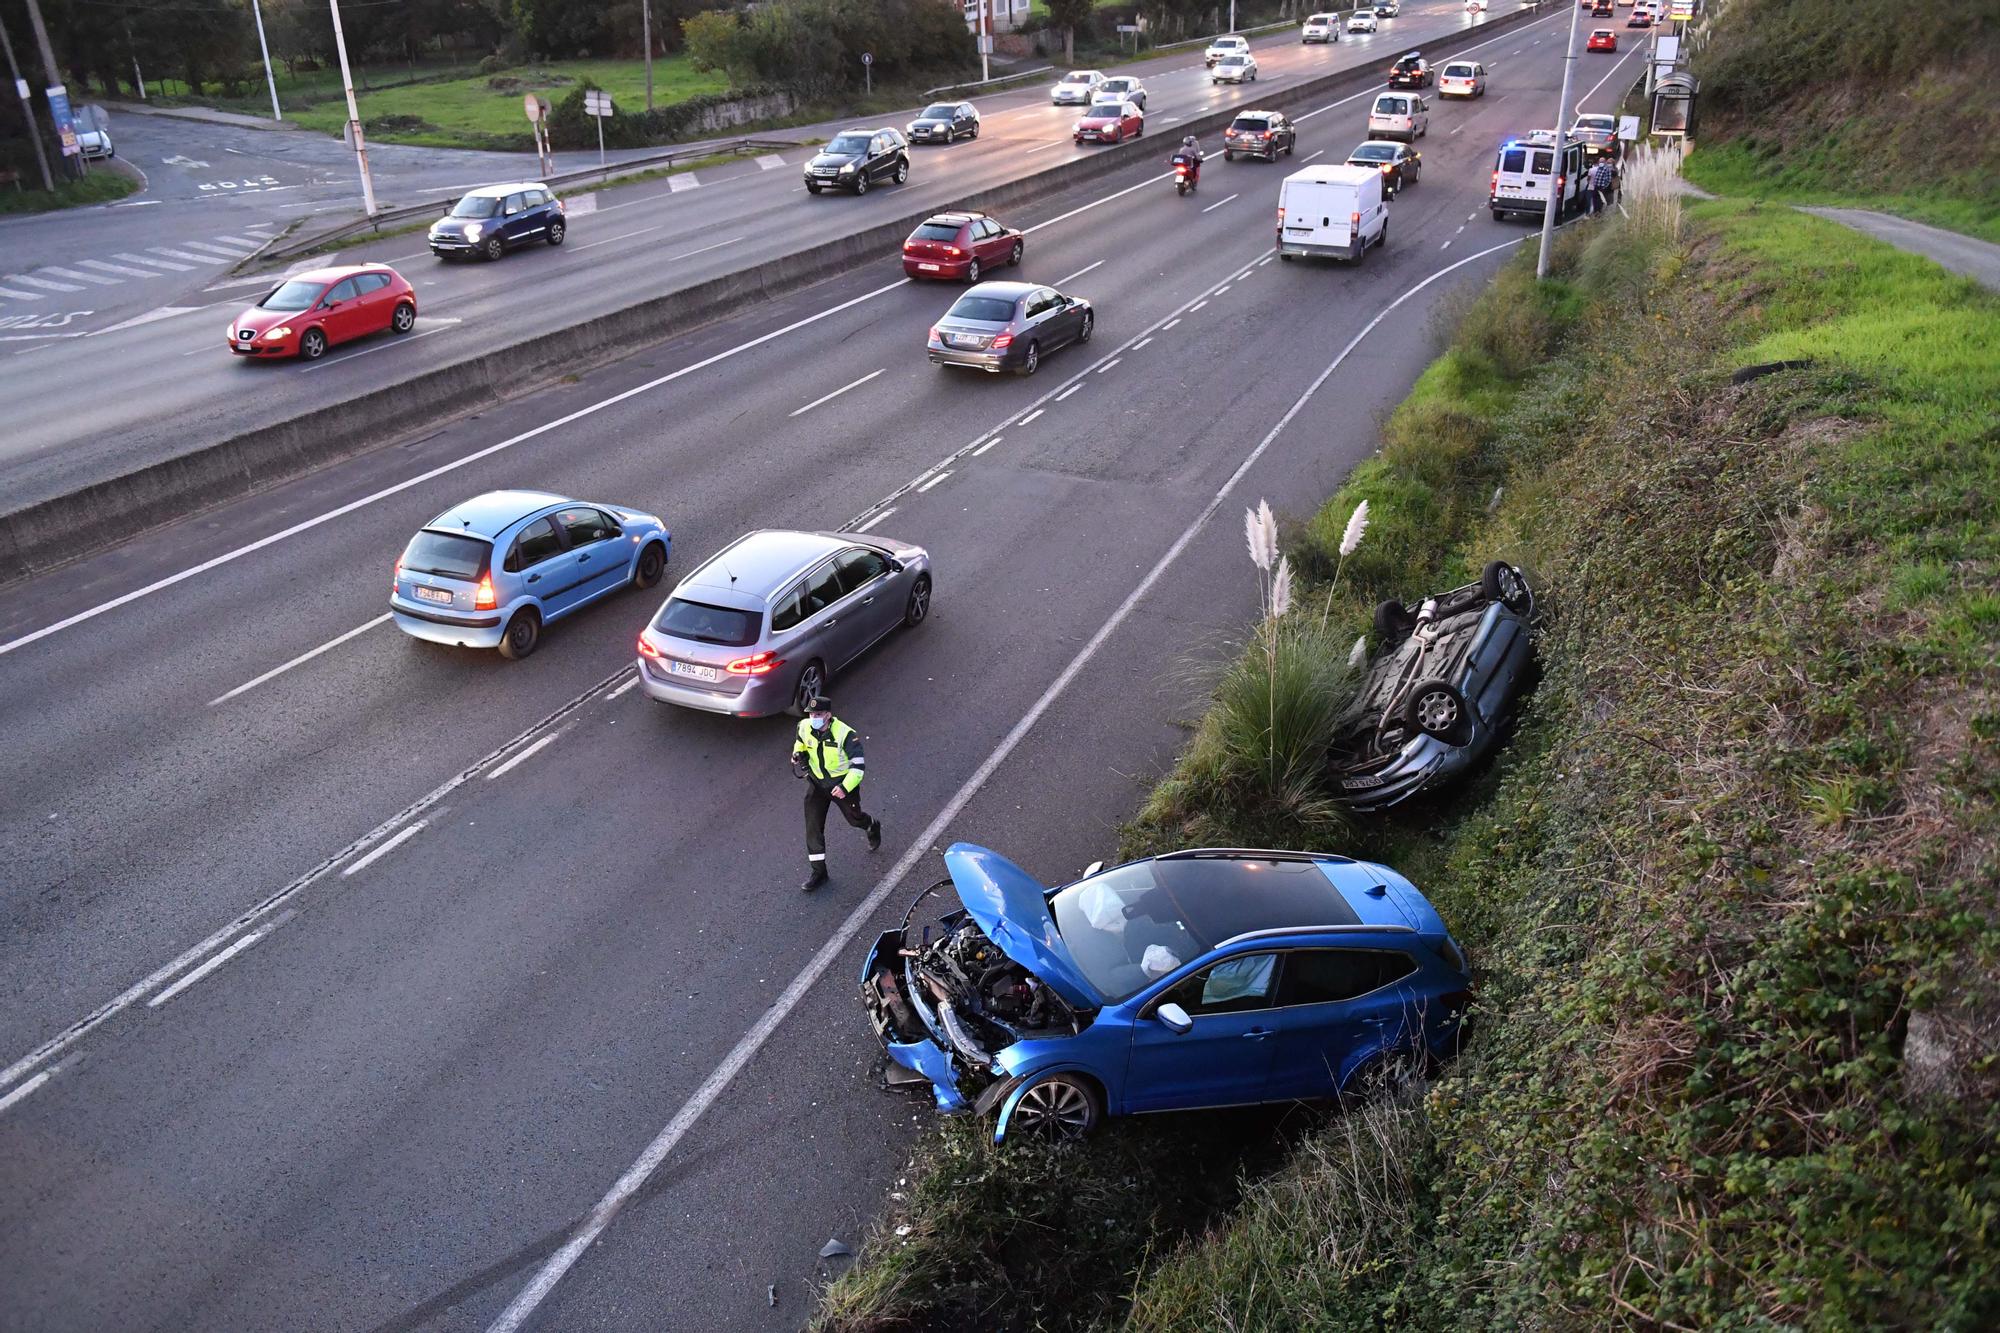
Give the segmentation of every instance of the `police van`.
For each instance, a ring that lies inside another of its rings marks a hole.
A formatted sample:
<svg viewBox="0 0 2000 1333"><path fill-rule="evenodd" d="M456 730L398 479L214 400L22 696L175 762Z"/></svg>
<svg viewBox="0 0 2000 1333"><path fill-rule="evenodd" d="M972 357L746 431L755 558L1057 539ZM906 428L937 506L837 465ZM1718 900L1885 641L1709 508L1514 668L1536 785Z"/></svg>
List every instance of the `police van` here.
<svg viewBox="0 0 2000 1333"><path fill-rule="evenodd" d="M1492 173L1489 204L1494 220L1516 213L1542 217L1553 191L1556 198L1558 220L1575 212L1582 206L1585 170L1585 144L1567 135L1559 137L1552 132L1536 132L1504 143L1498 151Z"/></svg>

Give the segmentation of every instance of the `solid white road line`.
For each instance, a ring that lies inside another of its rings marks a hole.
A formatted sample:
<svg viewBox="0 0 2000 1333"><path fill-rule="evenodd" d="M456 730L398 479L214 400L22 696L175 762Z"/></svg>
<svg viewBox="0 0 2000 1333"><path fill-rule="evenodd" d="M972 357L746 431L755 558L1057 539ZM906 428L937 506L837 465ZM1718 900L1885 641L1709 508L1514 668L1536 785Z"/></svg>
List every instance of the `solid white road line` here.
<svg viewBox="0 0 2000 1333"><path fill-rule="evenodd" d="M694 250L671 256L669 258L667 262L672 262L685 259L738 243L745 238L741 236L699 248ZM733 355L735 348L730 352L724 355ZM858 299L869 299L867 297ZM874 295L876 293L871 293L870 296Z"/></svg>
<svg viewBox="0 0 2000 1333"><path fill-rule="evenodd" d="M1635 44L1630 51L1620 57L1610 70L1578 100L1574 114L1578 115L1583 114L1583 107L1618 70L1632 54L1636 54L1641 48Z"/></svg>
<svg viewBox="0 0 2000 1333"><path fill-rule="evenodd" d="M331 359L324 359L298 367L300 373L307 373L349 363L355 359L393 347L402 346L429 336L446 331L457 324L458 320L433 320L426 316L426 322L438 325L420 332L404 335L391 342L380 342L373 346L350 351Z"/></svg>
<svg viewBox="0 0 2000 1333"><path fill-rule="evenodd" d="M342 870L342 877L349 877L366 868L418 834L427 824L427 820L417 820Z"/></svg>
<svg viewBox="0 0 2000 1333"><path fill-rule="evenodd" d="M1054 397L1052 401L1057 402L1061 402L1077 392L1083 387L1081 383L1071 385L1057 393Z"/></svg>
<svg viewBox="0 0 2000 1333"><path fill-rule="evenodd" d="M1240 194L1233 194L1214 204L1205 207L1200 211L1204 214L1219 208L1240 197Z"/></svg>
<svg viewBox="0 0 2000 1333"><path fill-rule="evenodd" d="M787 416L795 418L868 382L884 373L887 368L881 368L818 398L791 412Z"/></svg>
<svg viewBox="0 0 2000 1333"><path fill-rule="evenodd" d="M486 780L491 781L500 778L558 739L559 733L552 732L538 739L487 773ZM635 684L637 680L636 676L631 683Z"/></svg>
<svg viewBox="0 0 2000 1333"><path fill-rule="evenodd" d="M582 245L569 247L573 251L581 252L588 249L656 231L662 228L666 224L657 224L653 226L605 238Z"/></svg>
<svg viewBox="0 0 2000 1333"><path fill-rule="evenodd" d="M922 493L927 492L941 483L953 474L948 470L939 473L915 488L916 493Z"/></svg>
<svg viewBox="0 0 2000 1333"><path fill-rule="evenodd" d="M56 1071L52 1069L42 1071L13 1090L0 1098L0 1114L4 1112L30 1095L50 1079Z"/></svg>
<svg viewBox="0 0 2000 1333"><path fill-rule="evenodd" d="M1053 285L1059 288L1101 266L1106 260L1100 259L1058 280Z"/></svg>
<svg viewBox="0 0 2000 1333"><path fill-rule="evenodd" d="M488 1333L517 1333L567 1273L604 1232L623 1206L644 1188L677 1145L711 1107L873 918L890 894L931 850L934 844L1131 614L1230 496L1235 487L1350 354L1393 310L1453 270L1519 243L1519 238L1470 256L1429 276L1387 305L1351 340L1235 469L1214 496L918 836L900 858L734 1046L554 1254L490 1326Z"/></svg>
<svg viewBox="0 0 2000 1333"><path fill-rule="evenodd" d="M1025 426L1031 423L1042 415L1045 409L1038 408L1022 417L1017 424Z"/></svg>
<svg viewBox="0 0 2000 1333"><path fill-rule="evenodd" d="M1002 442L1002 437L996 436L971 451L970 457L978 457Z"/></svg>
<svg viewBox="0 0 2000 1333"><path fill-rule="evenodd" d="M640 682L638 677L635 673L632 678L628 680L623 684L612 690L606 696L606 700L614 700L637 686Z"/></svg>
<svg viewBox="0 0 2000 1333"><path fill-rule="evenodd" d="M1208 298L1205 298L1189 307L1189 313L1197 312L1208 304Z"/></svg>
<svg viewBox="0 0 2000 1333"><path fill-rule="evenodd" d="M1107 372L1120 363L1122 357L1114 357L1097 368L1095 373L1102 374Z"/></svg>
<svg viewBox="0 0 2000 1333"><path fill-rule="evenodd" d="M1047 143L1023 150L1022 155L1029 155L1067 144L1072 143L1071 138Z"/></svg>
<svg viewBox="0 0 2000 1333"><path fill-rule="evenodd" d="M208 706L212 707L248 692L262 684L353 639L370 630L391 620L391 613L386 613L362 624L209 701Z"/></svg>
<svg viewBox="0 0 2000 1333"><path fill-rule="evenodd" d="M850 530L857 532L867 532L897 511L893 506L880 511L863 523Z"/></svg>
<svg viewBox="0 0 2000 1333"><path fill-rule="evenodd" d="M183 991L217 970L235 956L246 950L268 934L273 927L268 926L241 938L197 968L187 974L148 1001L148 1008L159 1008Z"/></svg>
<svg viewBox="0 0 2000 1333"><path fill-rule="evenodd" d="M1301 163L1308 163L1323 155L1326 150L1322 149L1309 154L1307 158L1301 159Z"/></svg>

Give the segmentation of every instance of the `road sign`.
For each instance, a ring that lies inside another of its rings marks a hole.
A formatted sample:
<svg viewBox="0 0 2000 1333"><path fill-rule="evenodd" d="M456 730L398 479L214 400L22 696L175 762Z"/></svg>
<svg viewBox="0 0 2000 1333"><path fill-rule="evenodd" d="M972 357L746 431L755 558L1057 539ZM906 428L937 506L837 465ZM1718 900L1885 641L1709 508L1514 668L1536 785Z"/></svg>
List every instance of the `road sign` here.
<svg viewBox="0 0 2000 1333"><path fill-rule="evenodd" d="M1636 141L1639 134L1639 117L1635 115L1621 115L1618 119L1617 137L1624 141Z"/></svg>
<svg viewBox="0 0 2000 1333"><path fill-rule="evenodd" d="M66 88L62 85L54 85L46 89L53 124L61 144L61 151L64 156L76 156L80 151L73 115L67 99Z"/></svg>
<svg viewBox="0 0 2000 1333"><path fill-rule="evenodd" d="M1694 15L1695 6L1693 0L1672 0L1669 12L1669 16L1672 21L1680 22L1691 21Z"/></svg>
<svg viewBox="0 0 2000 1333"><path fill-rule="evenodd" d="M1117 24L1116 31L1120 33L1137 33L1142 31L1141 27L1136 24Z"/></svg>
<svg viewBox="0 0 2000 1333"><path fill-rule="evenodd" d="M614 114L611 95L601 90L584 90L584 105L586 114L595 117L606 117Z"/></svg>
<svg viewBox="0 0 2000 1333"><path fill-rule="evenodd" d="M868 52L864 52L861 56L861 61L865 66L872 65L874 59L872 53Z"/></svg>
<svg viewBox="0 0 2000 1333"><path fill-rule="evenodd" d="M531 122L538 122L542 119L545 112L546 106L542 99L533 93L524 95L524 108L527 119Z"/></svg>

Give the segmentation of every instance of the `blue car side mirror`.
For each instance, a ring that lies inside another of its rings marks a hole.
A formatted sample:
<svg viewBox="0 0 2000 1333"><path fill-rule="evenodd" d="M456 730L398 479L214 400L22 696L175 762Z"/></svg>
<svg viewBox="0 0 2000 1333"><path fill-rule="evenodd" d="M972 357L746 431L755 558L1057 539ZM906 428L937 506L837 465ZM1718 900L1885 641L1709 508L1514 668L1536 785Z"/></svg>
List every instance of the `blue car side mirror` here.
<svg viewBox="0 0 2000 1333"><path fill-rule="evenodd" d="M1192 1019L1181 1006L1171 1001L1159 1005L1154 1012L1154 1016L1171 1031L1177 1034L1184 1034L1192 1030Z"/></svg>

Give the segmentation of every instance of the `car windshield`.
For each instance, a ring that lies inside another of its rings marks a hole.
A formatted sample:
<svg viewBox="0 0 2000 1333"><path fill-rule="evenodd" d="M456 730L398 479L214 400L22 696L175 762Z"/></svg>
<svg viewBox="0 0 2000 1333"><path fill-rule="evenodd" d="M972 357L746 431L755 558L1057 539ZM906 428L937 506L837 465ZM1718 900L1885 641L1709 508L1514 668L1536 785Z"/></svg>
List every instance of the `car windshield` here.
<svg viewBox="0 0 2000 1333"><path fill-rule="evenodd" d="M1263 117L1240 116L1228 128L1233 131L1261 132L1269 127L1269 122Z"/></svg>
<svg viewBox="0 0 2000 1333"><path fill-rule="evenodd" d="M1100 87L1100 91L1122 95L1134 86L1131 80L1123 78L1107 79Z"/></svg>
<svg viewBox="0 0 2000 1333"><path fill-rule="evenodd" d="M1223 57L1220 63L1227 65L1241 65L1247 63L1247 57L1240 55L1231 55Z"/></svg>
<svg viewBox="0 0 2000 1333"><path fill-rule="evenodd" d="M952 120L957 112L954 106L946 104L941 104L928 107L921 113L919 120Z"/></svg>
<svg viewBox="0 0 2000 1333"><path fill-rule="evenodd" d="M1397 149L1392 145L1375 142L1371 142L1358 147L1351 156L1350 161L1368 161L1372 162L1393 160Z"/></svg>
<svg viewBox="0 0 2000 1333"><path fill-rule="evenodd" d="M1377 113L1388 114L1403 114L1407 112L1409 104L1407 98L1399 98L1385 97L1378 100L1375 109Z"/></svg>
<svg viewBox="0 0 2000 1333"><path fill-rule="evenodd" d="M501 201L498 197L483 195L469 195L459 200L452 210L450 216L461 218L479 219L493 216L497 211Z"/></svg>
<svg viewBox="0 0 2000 1333"><path fill-rule="evenodd" d="M868 148L869 137L864 135L842 134L835 137L827 146L825 150L829 154L850 156L864 154Z"/></svg>
<svg viewBox="0 0 2000 1333"><path fill-rule="evenodd" d="M476 580L487 571L492 546L486 540L461 534L426 531L419 532L410 542L400 559L404 571L437 574L467 580Z"/></svg>
<svg viewBox="0 0 2000 1333"><path fill-rule="evenodd" d="M960 298L947 313L947 317L971 321L995 323L1008 323L1013 316L1014 302L1008 299L990 296L967 295Z"/></svg>
<svg viewBox="0 0 2000 1333"><path fill-rule="evenodd" d="M762 628L762 613L698 602L676 596L669 599L656 618L652 627L655 631L678 638L724 646L746 646L756 641Z"/></svg>
<svg viewBox="0 0 2000 1333"><path fill-rule="evenodd" d="M1061 82L1068 84L1090 84L1095 76L1084 72L1073 72L1064 76Z"/></svg>
<svg viewBox="0 0 2000 1333"><path fill-rule="evenodd" d="M1446 77L1471 77L1473 73L1472 67L1465 65L1451 65L1446 67L1444 73Z"/></svg>
<svg viewBox="0 0 2000 1333"><path fill-rule="evenodd" d="M1579 118L1576 123L1576 128L1583 130L1594 130L1607 131L1615 128L1615 119L1610 116L1585 116Z"/></svg>
<svg viewBox="0 0 2000 1333"><path fill-rule="evenodd" d="M912 239L948 242L955 240L959 230L958 225L928 222L921 225L915 230Z"/></svg>
<svg viewBox="0 0 2000 1333"><path fill-rule="evenodd" d="M283 312L304 310L311 307L324 289L324 284L317 281L290 280L282 284L258 303L259 308Z"/></svg>

